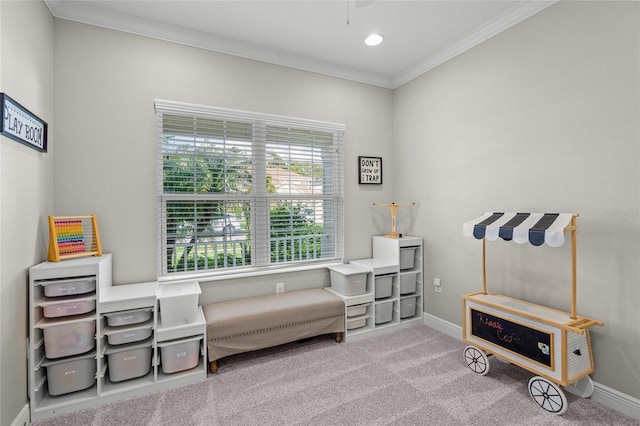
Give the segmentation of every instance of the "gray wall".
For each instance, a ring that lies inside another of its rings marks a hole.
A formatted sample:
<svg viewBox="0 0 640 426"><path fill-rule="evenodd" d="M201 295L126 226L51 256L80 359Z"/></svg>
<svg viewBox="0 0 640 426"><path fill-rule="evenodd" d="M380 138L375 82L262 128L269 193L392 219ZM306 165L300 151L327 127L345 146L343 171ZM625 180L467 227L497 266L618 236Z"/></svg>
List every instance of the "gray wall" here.
<svg viewBox="0 0 640 426"><path fill-rule="evenodd" d="M28 281L28 268L46 257L45 237L47 232L46 217L53 211L53 154L56 145L52 132L54 126L50 125L49 143L51 148L48 153L44 154L5 137L0 137L0 375L0 424L9 426L27 402L27 365L26 356ZM12 2L0 1L0 89L35 114L51 125L53 121L53 19L45 5L40 2Z"/></svg>
<svg viewBox="0 0 640 426"><path fill-rule="evenodd" d="M426 312L455 324L461 325L461 295L481 289L481 242L461 236L461 224L487 211L554 211L579 213L577 246L578 268L578 314L604 321L604 328L591 328L596 367L593 380L640 399L640 328L637 314L640 303L640 82L640 5L636 2L560 2L394 91L395 197L414 197L423 201L419 218L411 232L425 237L425 288ZM499 241L487 244L488 289L568 311L570 307L570 243L559 249L525 246ZM433 292L433 277L442 279L443 294Z"/></svg>
<svg viewBox="0 0 640 426"><path fill-rule="evenodd" d="M393 191L392 179L387 179L383 186L359 187L357 183L357 156L362 155L383 156L385 173L392 176L392 94L390 90L230 56L190 47L57 19L55 44L56 116L58 147L55 175L56 215L96 213L104 251L114 253L114 282L119 283L155 280L157 271L156 200L156 138L154 98L305 118L345 124L345 201L346 257L351 259L371 256L371 235L383 232L375 226L373 202L390 202ZM320 286L328 280L325 272L308 274L303 285ZM270 289L280 277L266 277L252 292L276 292ZM228 297L245 294L237 288L218 283Z"/></svg>

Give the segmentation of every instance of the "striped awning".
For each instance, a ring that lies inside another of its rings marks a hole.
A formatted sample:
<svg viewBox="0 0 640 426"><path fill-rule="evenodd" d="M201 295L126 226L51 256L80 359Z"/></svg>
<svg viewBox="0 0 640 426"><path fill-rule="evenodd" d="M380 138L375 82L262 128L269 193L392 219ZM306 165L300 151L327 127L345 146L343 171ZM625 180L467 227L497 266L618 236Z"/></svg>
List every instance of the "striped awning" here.
<svg viewBox="0 0 640 426"><path fill-rule="evenodd" d="M569 225L574 214L568 213L519 213L497 212L489 212L463 224L463 235L468 237L472 236L478 239L486 238L492 242L499 237L508 241L512 240L519 244L529 243L535 246L539 246L545 243L552 247L561 247L565 242L564 229Z"/></svg>

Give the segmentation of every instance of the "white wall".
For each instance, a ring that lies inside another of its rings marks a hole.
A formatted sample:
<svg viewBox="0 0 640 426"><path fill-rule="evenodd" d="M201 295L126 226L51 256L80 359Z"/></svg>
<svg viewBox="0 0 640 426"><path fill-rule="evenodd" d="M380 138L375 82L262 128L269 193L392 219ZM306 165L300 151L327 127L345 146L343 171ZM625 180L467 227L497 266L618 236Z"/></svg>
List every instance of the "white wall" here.
<svg viewBox="0 0 640 426"><path fill-rule="evenodd" d="M155 98L312 119L346 124L345 145L346 242L345 251L347 259L369 257L371 253L371 235L382 232L371 219L375 214L372 202L389 202L393 189L390 178L381 186L359 187L357 183L357 155L379 156L387 160L384 165L387 176L392 175L392 94L389 90L138 36L56 19L55 59L57 147L55 173L56 215L96 213L104 251L114 254L114 279L116 283L150 281L157 277L156 200L156 134L154 108ZM312 273L306 285L322 285L328 275Z"/></svg>
<svg viewBox="0 0 640 426"><path fill-rule="evenodd" d="M561 2L394 91L395 197L415 197L423 202L412 232L425 237L425 272L426 312L461 325L461 295L481 289L481 243L461 236L461 224L487 211L554 211L578 213L578 314L604 321L604 328L591 328L596 365L595 381L640 399L640 330L637 312L640 305L640 32L640 5L636 2ZM487 244L489 290L519 297L566 311L570 310L570 244L556 250L499 242ZM443 294L435 294L432 284L434 276L442 279Z"/></svg>
<svg viewBox="0 0 640 426"><path fill-rule="evenodd" d="M46 216L53 213L53 155L55 141L50 132L49 143L52 148L46 155L6 137L0 137L0 336L0 424L9 426L27 403L27 382L26 339L27 333L28 268L46 258ZM1 1L0 6L0 89L46 122L51 123L53 119L53 19L43 2L11 2Z"/></svg>

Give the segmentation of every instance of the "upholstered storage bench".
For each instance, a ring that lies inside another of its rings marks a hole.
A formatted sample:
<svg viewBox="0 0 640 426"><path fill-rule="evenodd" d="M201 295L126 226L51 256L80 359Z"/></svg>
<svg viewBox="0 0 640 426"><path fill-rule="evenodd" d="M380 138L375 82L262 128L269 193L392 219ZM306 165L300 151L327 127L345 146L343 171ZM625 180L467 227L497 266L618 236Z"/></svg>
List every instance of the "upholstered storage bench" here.
<svg viewBox="0 0 640 426"><path fill-rule="evenodd" d="M215 303L203 306L207 327L207 347L211 373L217 372L217 360L230 355L274 346L295 341L301 339L336 332L336 342L341 343L345 326L344 314L345 308L342 299L322 289L310 289L274 295L269 295Z"/></svg>

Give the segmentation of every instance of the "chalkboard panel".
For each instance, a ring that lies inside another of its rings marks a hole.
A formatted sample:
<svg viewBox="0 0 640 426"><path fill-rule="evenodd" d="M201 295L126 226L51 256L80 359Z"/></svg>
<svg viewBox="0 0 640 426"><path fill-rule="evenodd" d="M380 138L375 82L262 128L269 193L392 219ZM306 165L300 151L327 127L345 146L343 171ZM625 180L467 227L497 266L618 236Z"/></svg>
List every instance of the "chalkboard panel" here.
<svg viewBox="0 0 640 426"><path fill-rule="evenodd" d="M509 350L529 359L550 367L552 366L552 362L551 333L546 333L526 326L522 324L517 323L474 309L470 309L471 317L471 334L477 337Z"/></svg>

